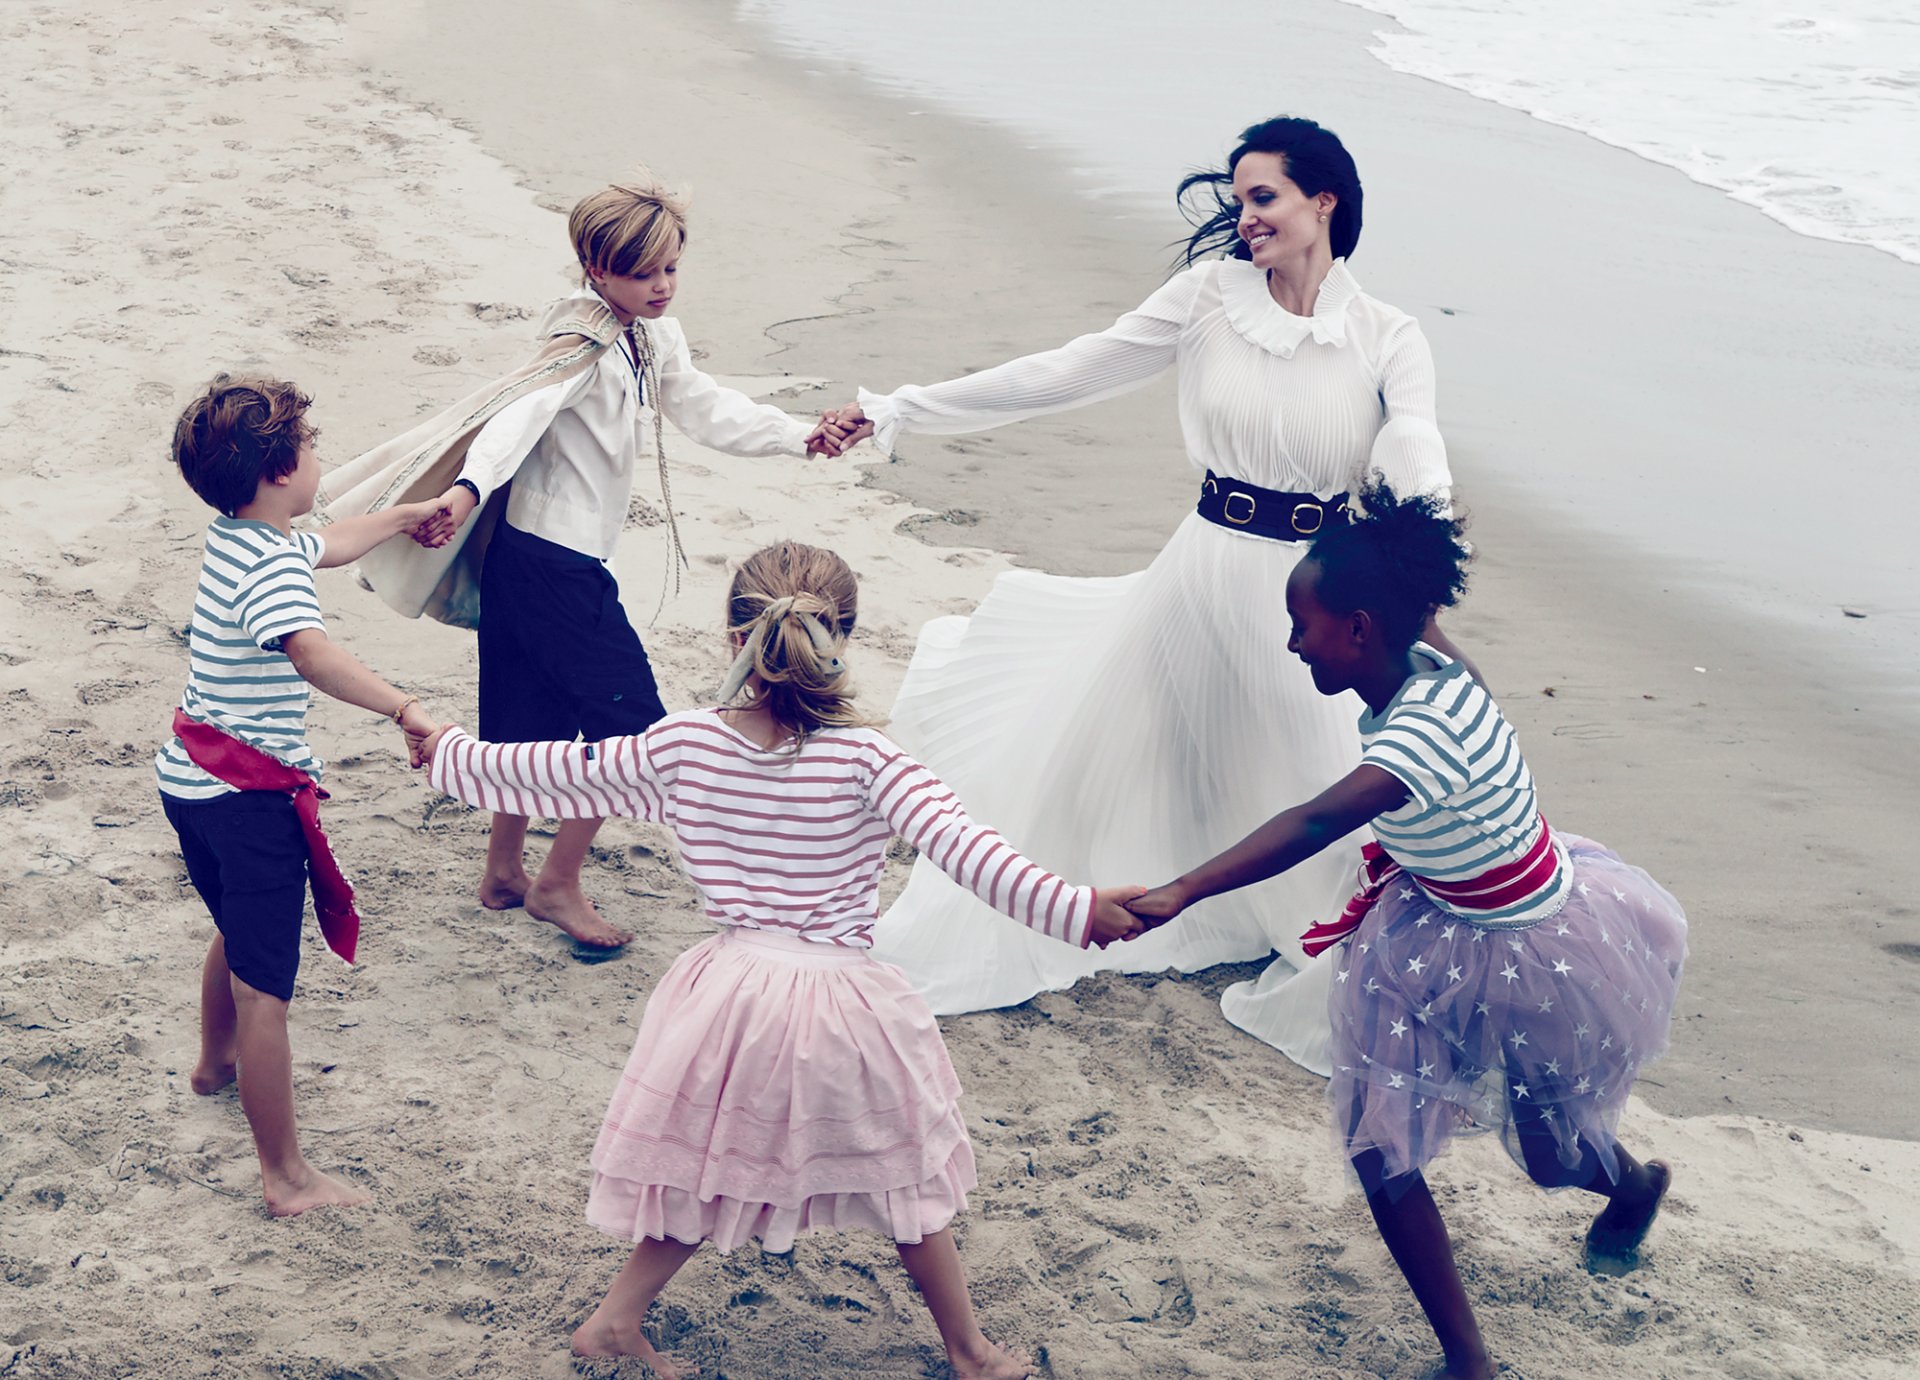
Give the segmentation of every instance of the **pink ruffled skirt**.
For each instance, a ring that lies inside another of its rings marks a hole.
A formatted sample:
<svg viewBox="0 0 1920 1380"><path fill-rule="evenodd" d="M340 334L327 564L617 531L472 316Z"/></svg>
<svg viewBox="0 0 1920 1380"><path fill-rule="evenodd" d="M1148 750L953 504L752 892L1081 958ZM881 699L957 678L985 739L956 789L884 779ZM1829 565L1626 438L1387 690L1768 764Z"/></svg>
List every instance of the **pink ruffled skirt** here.
<svg viewBox="0 0 1920 1380"><path fill-rule="evenodd" d="M957 1105L959 1084L930 1010L898 969L866 953L775 933L729 928L684 953L665 974L648 1002L632 1054L612 1099L591 1159L595 1174L586 1213L591 1225L621 1238L713 1242L723 1253L756 1238L770 1252L790 1250L797 1236L816 1231L874 1230L911 1244L951 1223L977 1181L972 1151Z"/></svg>

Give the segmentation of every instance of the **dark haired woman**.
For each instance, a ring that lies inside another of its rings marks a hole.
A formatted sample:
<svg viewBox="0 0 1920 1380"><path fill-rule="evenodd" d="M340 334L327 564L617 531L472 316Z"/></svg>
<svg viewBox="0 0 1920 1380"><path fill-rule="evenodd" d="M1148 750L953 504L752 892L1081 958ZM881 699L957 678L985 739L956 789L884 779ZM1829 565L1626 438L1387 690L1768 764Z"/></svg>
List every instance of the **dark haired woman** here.
<svg viewBox="0 0 1920 1380"><path fill-rule="evenodd" d="M1332 998L1334 1120L1381 1232L1443 1347L1448 1380L1479 1380L1495 1372L1453 1259L1449 1236L1421 1172L1458 1133L1495 1130L1522 1169L1543 1188L1580 1188L1608 1200L1587 1234L1591 1255L1632 1262L1671 1179L1663 1161L1638 1162L1617 1140L1618 1122L1639 1069L1663 1054L1687 948L1685 918L1674 898L1646 873L1595 842L1548 827L1514 733L1484 689L1457 661L1418 639L1436 607L1453 605L1465 586L1461 525L1429 497L1400 501L1383 486L1365 491L1366 517L1321 536L1286 583L1291 647L1323 695L1363 699L1361 762L1181 878L1126 904L1150 923L1164 923L1192 903L1275 877L1370 823L1364 885L1337 918L1312 927L1303 942L1337 962Z"/></svg>
<svg viewBox="0 0 1920 1380"><path fill-rule="evenodd" d="M1414 319L1364 294L1346 266L1361 229L1361 187L1352 159L1332 133L1305 119L1274 119L1247 130L1224 171L1187 178L1179 194L1199 225L1186 246L1188 267L1106 330L962 379L860 398L884 450L898 433L959 434L1095 402L1141 386L1178 365L1181 421L1200 501L1147 571L1119 579L1069 579L1020 570L1002 576L973 618L928 625L890 727L943 774L968 804L1044 865L1076 875L1146 875L1257 825L1271 799L1337 777L1357 760L1356 703L1323 699L1286 651L1286 629L1271 602L1321 523L1344 520L1345 495L1376 470L1407 492L1443 490L1451 480L1435 419L1432 357ZM1222 999L1227 1017L1316 1071L1327 1072L1324 975L1295 976L1300 928L1351 889L1358 845L1336 847L1283 879L1200 905L1181 927L1099 955L1056 953L924 864L879 927L877 945L944 1013L1011 1005L1105 967L1154 972L1281 955L1260 981L1231 987Z"/></svg>

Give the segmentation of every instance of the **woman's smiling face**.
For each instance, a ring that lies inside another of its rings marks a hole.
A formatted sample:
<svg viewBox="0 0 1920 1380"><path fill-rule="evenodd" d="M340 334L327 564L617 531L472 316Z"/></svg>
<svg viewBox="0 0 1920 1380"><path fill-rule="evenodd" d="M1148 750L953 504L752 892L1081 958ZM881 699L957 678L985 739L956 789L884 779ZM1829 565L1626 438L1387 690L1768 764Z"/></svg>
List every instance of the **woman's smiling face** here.
<svg viewBox="0 0 1920 1380"><path fill-rule="evenodd" d="M1238 235L1251 249L1252 263L1265 269L1303 255L1328 232L1323 216L1330 216L1337 198L1326 192L1310 198L1286 175L1286 163L1282 155L1254 151L1242 156L1233 173L1234 193L1240 209Z"/></svg>

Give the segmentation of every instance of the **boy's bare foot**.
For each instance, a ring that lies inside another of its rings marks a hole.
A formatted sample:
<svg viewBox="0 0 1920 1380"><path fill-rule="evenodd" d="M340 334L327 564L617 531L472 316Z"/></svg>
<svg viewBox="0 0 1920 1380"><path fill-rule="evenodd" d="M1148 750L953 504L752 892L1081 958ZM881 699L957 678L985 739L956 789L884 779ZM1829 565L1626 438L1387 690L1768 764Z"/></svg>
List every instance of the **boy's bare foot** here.
<svg viewBox="0 0 1920 1380"><path fill-rule="evenodd" d="M1650 1160L1640 1167L1640 1172L1624 1181L1588 1230L1586 1241L1589 1258L1609 1262L1630 1262L1634 1260L1655 1219L1671 1181L1671 1167L1662 1160Z"/></svg>
<svg viewBox="0 0 1920 1380"><path fill-rule="evenodd" d="M949 1363L956 1380L1023 1380L1036 1372L1032 1357L1022 1350L1002 1348L982 1337L983 1349L971 1356L949 1352Z"/></svg>
<svg viewBox="0 0 1920 1380"><path fill-rule="evenodd" d="M494 910L508 910L522 907L533 880L522 870L511 876L506 877L484 876L479 889L479 899L484 908Z"/></svg>
<svg viewBox="0 0 1920 1380"><path fill-rule="evenodd" d="M618 930L602 918L593 904L577 884L569 886L536 880L526 893L525 904L528 914L537 919L555 925L580 944L601 948L617 948L631 942L633 933Z"/></svg>
<svg viewBox="0 0 1920 1380"><path fill-rule="evenodd" d="M190 1086L195 1093L202 1096L212 1096L236 1081L237 1065L231 1060L220 1062L212 1062L203 1057L190 1074Z"/></svg>
<svg viewBox="0 0 1920 1380"><path fill-rule="evenodd" d="M315 1208L328 1206L351 1207L363 1205L371 1201L371 1194L303 1164L302 1172L287 1176L270 1176L263 1171L262 1184L268 1210L274 1217L291 1217Z"/></svg>
<svg viewBox="0 0 1920 1380"><path fill-rule="evenodd" d="M630 1326L610 1316L604 1302L572 1335L571 1348L574 1355L584 1357L637 1356L664 1380L685 1380L697 1374L697 1368L679 1365L653 1348L638 1325Z"/></svg>

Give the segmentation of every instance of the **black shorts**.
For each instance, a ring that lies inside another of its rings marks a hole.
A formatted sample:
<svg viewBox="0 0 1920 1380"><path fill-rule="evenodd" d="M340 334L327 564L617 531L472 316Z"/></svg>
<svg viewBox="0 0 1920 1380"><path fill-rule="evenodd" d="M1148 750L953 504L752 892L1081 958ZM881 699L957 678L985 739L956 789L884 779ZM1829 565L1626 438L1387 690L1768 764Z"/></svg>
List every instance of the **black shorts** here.
<svg viewBox="0 0 1920 1380"><path fill-rule="evenodd" d="M665 714L649 659L620 602L617 583L604 562L511 527L503 520L498 525L487 550L482 574L479 640L479 737L494 742L569 741L579 736L591 741L642 732Z"/></svg>
<svg viewBox="0 0 1920 1380"><path fill-rule="evenodd" d="M222 937L229 970L249 986L287 1002L293 998L308 883L308 848L291 796L285 792L240 791L205 800L184 800L162 793L163 810L178 835L189 878L206 905Z"/></svg>

